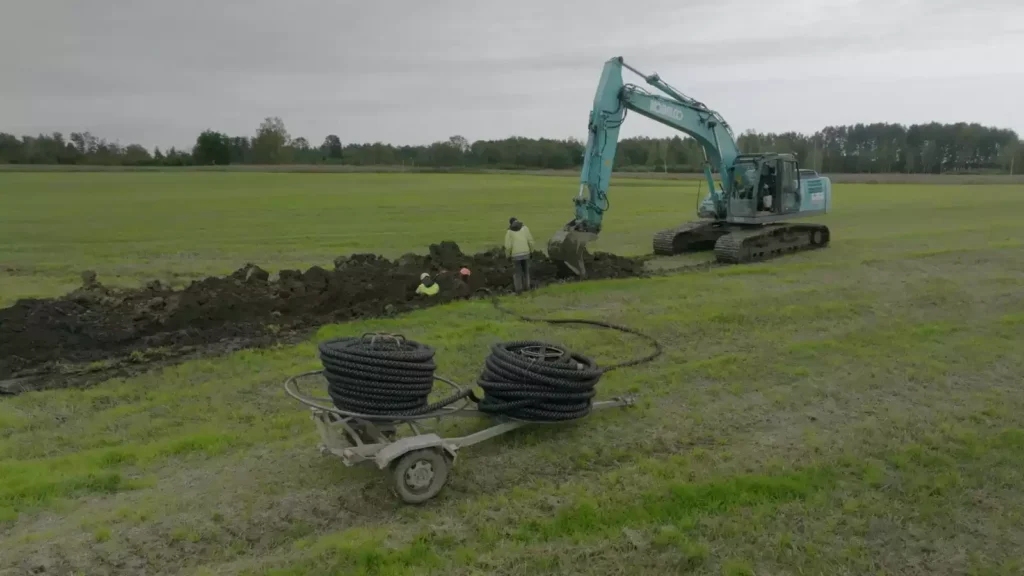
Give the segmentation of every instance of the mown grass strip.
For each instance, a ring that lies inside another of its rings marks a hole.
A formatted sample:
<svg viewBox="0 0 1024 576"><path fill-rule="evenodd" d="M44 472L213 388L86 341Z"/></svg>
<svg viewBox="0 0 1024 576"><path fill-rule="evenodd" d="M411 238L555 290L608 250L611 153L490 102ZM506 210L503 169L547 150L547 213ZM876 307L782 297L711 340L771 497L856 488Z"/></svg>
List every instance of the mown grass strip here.
<svg viewBox="0 0 1024 576"><path fill-rule="evenodd" d="M567 540L573 542L600 540L621 533L623 529L656 525L694 526L697 518L720 515L744 507L773 507L831 490L838 477L829 467L816 467L771 475L750 475L730 477L692 484L678 482L636 494L622 494L604 497L585 497L563 507L551 516L539 515L510 528L512 532L505 537L495 530L480 533L476 539L483 549L509 545L519 547ZM472 562L475 555L456 539L424 531L410 542L396 545L389 542L386 532L379 530L353 529L319 538L312 544L304 542L297 547L306 558L287 568L275 568L249 573L270 576L285 576L315 573L320 574L393 576L437 570L457 558L460 563ZM696 562L708 553L698 544L684 542L687 552Z"/></svg>
<svg viewBox="0 0 1024 576"><path fill-rule="evenodd" d="M193 456L208 457L225 453L228 449L250 442L244 436L205 431L171 438L144 445L126 445L122 447L92 450L51 458L0 462L0 521L16 520L20 512L51 505L62 500L93 494L109 494L149 486L150 482L140 479L143 471L172 457L183 458Z"/></svg>

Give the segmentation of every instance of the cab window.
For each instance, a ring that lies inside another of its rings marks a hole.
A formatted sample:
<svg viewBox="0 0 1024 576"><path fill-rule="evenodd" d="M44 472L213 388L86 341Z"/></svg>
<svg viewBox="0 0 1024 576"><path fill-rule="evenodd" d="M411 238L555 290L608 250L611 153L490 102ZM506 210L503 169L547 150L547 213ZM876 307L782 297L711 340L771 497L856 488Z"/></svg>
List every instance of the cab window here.
<svg viewBox="0 0 1024 576"><path fill-rule="evenodd" d="M780 184L782 194L793 194L799 190L799 176L796 162L792 161L783 161L781 164Z"/></svg>

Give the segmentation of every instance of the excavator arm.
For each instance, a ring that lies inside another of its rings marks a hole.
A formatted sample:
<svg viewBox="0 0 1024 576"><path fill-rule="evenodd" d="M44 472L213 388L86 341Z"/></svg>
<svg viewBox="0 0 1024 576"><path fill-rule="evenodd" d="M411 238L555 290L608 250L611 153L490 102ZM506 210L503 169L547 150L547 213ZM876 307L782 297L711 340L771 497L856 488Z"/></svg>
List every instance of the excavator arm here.
<svg viewBox="0 0 1024 576"><path fill-rule="evenodd" d="M673 128L693 138L701 144L705 155L704 174L708 184L709 194L701 205L700 215L713 218L724 218L727 208L727 199L732 183L725 175L740 153L731 129L720 115L703 104L683 94L660 79L656 74L646 76L625 63L620 56L606 61L598 86L588 124L588 135L578 195L574 198L575 212L574 219L552 238L547 248L551 257L564 263L578 275L585 275L583 256L586 244L595 239L601 230L603 214L609 207L608 190L621 125L629 110ZM641 87L623 82L623 67L633 72L665 95L653 94ZM713 165L722 176L722 189L716 188L712 174Z"/></svg>

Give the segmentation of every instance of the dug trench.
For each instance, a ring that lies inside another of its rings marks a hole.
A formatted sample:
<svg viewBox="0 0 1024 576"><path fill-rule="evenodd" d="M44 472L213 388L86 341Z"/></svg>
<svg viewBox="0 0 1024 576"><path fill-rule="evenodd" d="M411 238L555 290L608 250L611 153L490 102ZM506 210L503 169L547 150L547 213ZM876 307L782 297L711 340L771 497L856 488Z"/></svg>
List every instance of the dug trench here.
<svg viewBox="0 0 1024 576"><path fill-rule="evenodd" d="M177 291L154 280L141 288L115 290L103 286L92 273L83 273L83 286L62 297L50 299L24 299L0 311L0 393L86 385L115 376L124 376L195 357L301 340L318 326L361 318L389 316L462 298L512 292L512 264L498 249L466 256L454 241L431 245L427 255L407 254L393 261L372 253L337 257L332 271L316 265L305 271L282 269L274 280L263 268L250 264L225 277L207 277ZM587 279L602 279L644 276L644 260L597 252L587 256ZM573 275L539 251L531 259L531 282L534 287L575 280ZM431 272L441 290L436 296L424 297L416 294L420 273ZM468 285L457 278L462 266L471 269Z"/></svg>

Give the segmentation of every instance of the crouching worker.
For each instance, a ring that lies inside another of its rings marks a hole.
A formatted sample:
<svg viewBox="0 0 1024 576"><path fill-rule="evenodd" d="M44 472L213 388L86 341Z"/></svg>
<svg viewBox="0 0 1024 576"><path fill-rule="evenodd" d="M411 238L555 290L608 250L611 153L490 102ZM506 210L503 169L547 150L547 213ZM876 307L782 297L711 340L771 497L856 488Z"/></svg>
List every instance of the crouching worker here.
<svg viewBox="0 0 1024 576"><path fill-rule="evenodd" d="M528 227L514 217L509 219L509 226L505 238L505 248L506 256L511 258L513 262L513 274L514 288L517 293L530 289L529 267L531 254L534 249L534 242Z"/></svg>
<svg viewBox="0 0 1024 576"><path fill-rule="evenodd" d="M428 273L422 273L420 276L421 282L416 289L416 294L429 297L437 295L439 291L439 286L431 277Z"/></svg>
<svg viewBox="0 0 1024 576"><path fill-rule="evenodd" d="M456 299L469 299L472 294L472 289L470 283L470 279L471 271L466 267L462 267L455 282L454 294Z"/></svg>

